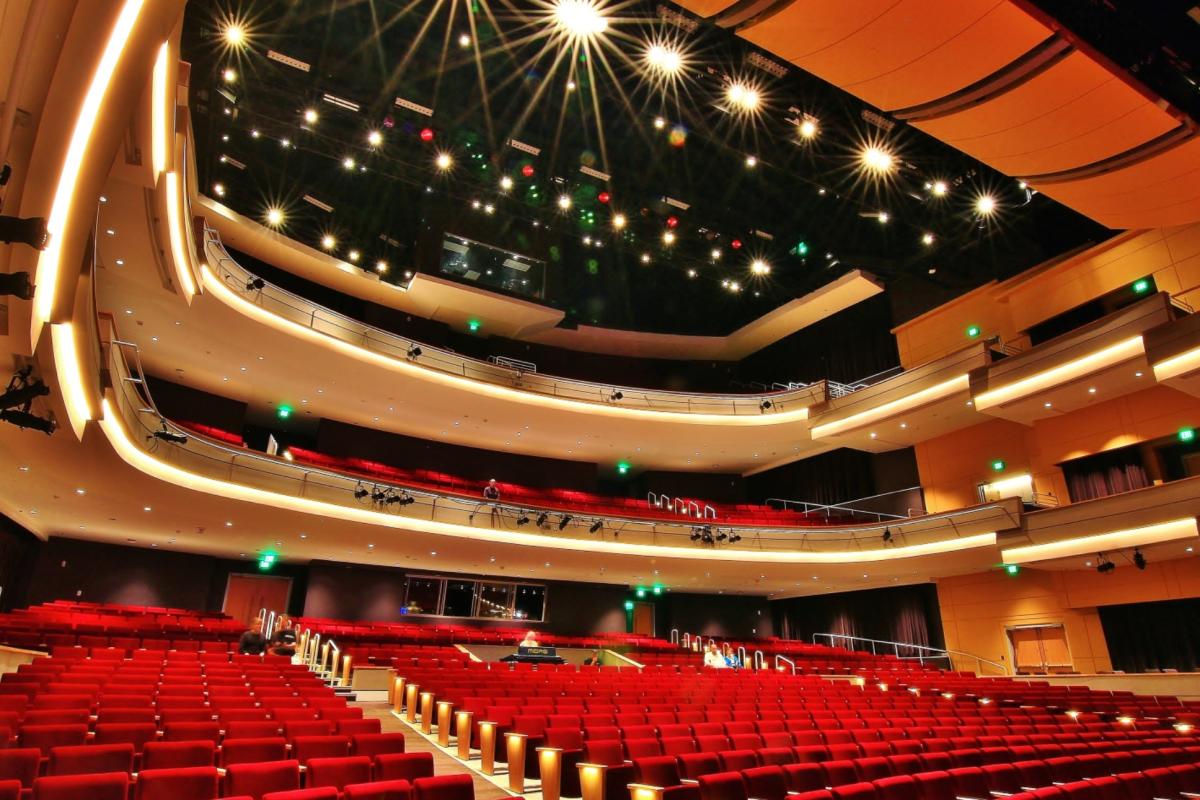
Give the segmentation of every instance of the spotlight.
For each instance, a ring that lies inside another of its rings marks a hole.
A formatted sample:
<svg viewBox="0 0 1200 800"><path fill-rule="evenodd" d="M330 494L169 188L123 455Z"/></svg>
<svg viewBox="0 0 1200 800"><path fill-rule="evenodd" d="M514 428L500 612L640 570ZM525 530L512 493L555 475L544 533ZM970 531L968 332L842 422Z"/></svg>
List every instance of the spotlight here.
<svg viewBox="0 0 1200 800"><path fill-rule="evenodd" d="M247 38L245 29L241 25L235 24L230 24L225 27L222 33L224 40L229 46L236 47L240 47L245 44Z"/></svg>
<svg viewBox="0 0 1200 800"><path fill-rule="evenodd" d="M723 541L727 539L728 535L724 532L719 532L715 538L718 541Z"/></svg>
<svg viewBox="0 0 1200 800"><path fill-rule="evenodd" d="M344 158L342 163L344 168L347 170L351 170L355 169L356 165L356 161L351 157L348 156Z"/></svg>
<svg viewBox="0 0 1200 800"><path fill-rule="evenodd" d="M585 39L604 32L608 28L608 23L595 0L556 0L553 10L553 22L558 29L570 38Z"/></svg>
<svg viewBox="0 0 1200 800"><path fill-rule="evenodd" d="M561 518L558 524L558 528L561 532L572 520L572 516L565 514Z"/></svg>
<svg viewBox="0 0 1200 800"><path fill-rule="evenodd" d="M7 215L0 217L0 242L25 244L37 250L43 250L48 243L49 235L45 219L40 217L21 218Z"/></svg>
<svg viewBox="0 0 1200 800"><path fill-rule="evenodd" d="M245 287L246 291L260 291L265 288L265 281L259 277L253 277L246 283Z"/></svg>
<svg viewBox="0 0 1200 800"><path fill-rule="evenodd" d="M882 174L890 172L894 166L894 159L890 152L877 145L869 145L863 149L860 155L860 160L862 167L873 173Z"/></svg>
<svg viewBox="0 0 1200 800"><path fill-rule="evenodd" d="M331 234L324 234L321 240L321 245L324 250L333 250L336 246L337 242L336 238Z"/></svg>
<svg viewBox="0 0 1200 800"><path fill-rule="evenodd" d="M507 191L513 188L514 183L513 179L509 176L505 175L500 180L500 186L502 190Z"/></svg>
<svg viewBox="0 0 1200 800"><path fill-rule="evenodd" d="M188 436L167 430L165 420L162 424L162 429L153 433L152 436L159 440L182 445L187 443Z"/></svg>
<svg viewBox="0 0 1200 800"><path fill-rule="evenodd" d="M389 267L386 261L382 260L378 260L375 265L375 271L379 274L387 274Z"/></svg>
<svg viewBox="0 0 1200 800"><path fill-rule="evenodd" d="M589 529L589 533L595 534L602 529L603 525L603 520L596 519Z"/></svg>
<svg viewBox="0 0 1200 800"><path fill-rule="evenodd" d="M805 139L812 139L819 133L819 127L816 118L806 115L797 128L801 137Z"/></svg>
<svg viewBox="0 0 1200 800"><path fill-rule="evenodd" d="M612 219L612 224L614 228L618 230L622 229L626 226L627 222L625 215L621 213L616 213Z"/></svg>
<svg viewBox="0 0 1200 800"><path fill-rule="evenodd" d="M927 246L934 244L935 239L934 234L926 232L922 236L922 243Z"/></svg>
<svg viewBox="0 0 1200 800"><path fill-rule="evenodd" d="M6 390L0 397L0 408L7 409L22 406L24 411L28 411L29 405L35 398L50 395L50 390L41 379L28 380L33 370L31 366L16 373L10 381Z"/></svg>
<svg viewBox="0 0 1200 800"><path fill-rule="evenodd" d="M885 529L882 535L882 540L885 544L893 540L893 535L889 527L885 527Z"/></svg>
<svg viewBox="0 0 1200 800"><path fill-rule="evenodd" d="M402 491L400 498L400 505L405 506L410 505L416 502L414 498L406 491Z"/></svg>
<svg viewBox="0 0 1200 800"><path fill-rule="evenodd" d="M662 240L665 245L671 245L675 243L676 239L676 234L672 231L668 230L663 232L662 236Z"/></svg>
<svg viewBox="0 0 1200 800"><path fill-rule="evenodd" d="M223 71L222 75L224 82L229 83L235 82L237 78L237 74L235 70L231 68L227 68Z"/></svg>
<svg viewBox="0 0 1200 800"><path fill-rule="evenodd" d="M525 512L521 512L517 518L516 521L517 526L524 526L530 522L530 518Z"/></svg>
<svg viewBox="0 0 1200 800"><path fill-rule="evenodd" d="M1139 551L1141 550L1136 548L1133 557L1133 562L1137 569L1144 570L1147 565L1147 561L1143 554Z"/></svg>
<svg viewBox="0 0 1200 800"><path fill-rule="evenodd" d="M702 534L701 529L697 528L692 528L690 536L691 541L700 541Z"/></svg>
<svg viewBox="0 0 1200 800"><path fill-rule="evenodd" d="M364 499L369 493L369 492L362 483L359 483L353 494L354 498L358 500Z"/></svg>
<svg viewBox="0 0 1200 800"><path fill-rule="evenodd" d="M1097 558L1098 562L1096 569L1097 572L1103 574L1110 573L1116 569L1116 565L1103 554L1098 554Z"/></svg>
<svg viewBox="0 0 1200 800"><path fill-rule="evenodd" d="M284 223L285 217L283 211L276 207L271 207L266 212L265 218L268 225L275 227L279 227Z"/></svg>
<svg viewBox="0 0 1200 800"><path fill-rule="evenodd" d="M372 488L371 495L372 501L376 503L382 503L386 497L385 491L377 485Z"/></svg>
<svg viewBox="0 0 1200 800"><path fill-rule="evenodd" d="M34 295L34 288L28 272L23 271L14 273L0 274L0 296L15 296L24 300L32 300Z"/></svg>
<svg viewBox="0 0 1200 800"><path fill-rule="evenodd" d="M401 501L401 497L392 490L388 490L386 495L385 502L388 505L393 505L398 503Z"/></svg>
<svg viewBox="0 0 1200 800"><path fill-rule="evenodd" d="M732 531L728 539L728 543L735 543L741 541L743 537L740 534L732 533Z"/></svg>
<svg viewBox="0 0 1200 800"><path fill-rule="evenodd" d="M615 390L610 394L610 399L615 402L623 399L624 395L620 390Z"/></svg>
<svg viewBox="0 0 1200 800"><path fill-rule="evenodd" d="M453 165L453 159L447 152L439 152L435 158L435 165L439 171L448 171Z"/></svg>
<svg viewBox="0 0 1200 800"><path fill-rule="evenodd" d="M679 50L672 45L652 44L646 52L646 59L649 65L663 76L668 77L673 76L679 72L683 65L683 57Z"/></svg>
<svg viewBox="0 0 1200 800"><path fill-rule="evenodd" d="M746 113L752 113L759 108L761 101L761 95L757 89L742 82L733 82L726 88L726 98L735 110Z"/></svg>
<svg viewBox="0 0 1200 800"><path fill-rule="evenodd" d="M939 197L945 196L948 192L948 186L944 181L938 180L933 183L930 190L934 197Z"/></svg>
<svg viewBox="0 0 1200 800"><path fill-rule="evenodd" d="M569 195L563 194L558 197L557 204L560 209L564 211L569 210L572 206L572 200Z"/></svg>
<svg viewBox="0 0 1200 800"><path fill-rule="evenodd" d="M765 399L760 402L760 410L765 412L771 408L773 404L770 400Z"/></svg>
<svg viewBox="0 0 1200 800"><path fill-rule="evenodd" d="M997 208L997 203L994 197L985 194L978 197L975 202L975 209L980 216L988 216L995 212Z"/></svg>
<svg viewBox="0 0 1200 800"><path fill-rule="evenodd" d="M303 116L306 123L310 124L314 124L319 120L319 116L316 110L311 108L309 108L304 111Z"/></svg>
<svg viewBox="0 0 1200 800"><path fill-rule="evenodd" d="M369 132L367 137L368 143L371 147L377 147L381 145L383 141L383 137L381 132L374 130Z"/></svg>
<svg viewBox="0 0 1200 800"><path fill-rule="evenodd" d="M764 276L770 274L771 268L768 263L761 259L754 259L751 264L751 273L758 276Z"/></svg>
<svg viewBox="0 0 1200 800"><path fill-rule="evenodd" d="M40 431L48 435L53 434L57 427L56 421L52 418L42 418L28 412L12 409L0 411L0 420L24 429L31 429Z"/></svg>
<svg viewBox="0 0 1200 800"><path fill-rule="evenodd" d="M538 516L536 522L536 527L544 527L548 519L548 513L542 511Z"/></svg>
<svg viewBox="0 0 1200 800"><path fill-rule="evenodd" d="M410 346L406 353L406 357L410 360L414 360L420 357L423 351L420 347L414 344Z"/></svg>

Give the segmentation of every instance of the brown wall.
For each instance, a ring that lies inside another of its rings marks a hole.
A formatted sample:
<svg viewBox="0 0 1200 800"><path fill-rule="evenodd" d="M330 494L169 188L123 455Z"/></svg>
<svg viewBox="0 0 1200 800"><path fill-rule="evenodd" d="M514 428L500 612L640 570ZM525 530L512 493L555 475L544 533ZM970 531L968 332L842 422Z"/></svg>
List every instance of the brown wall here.
<svg viewBox="0 0 1200 800"><path fill-rule="evenodd" d="M1019 625L1054 623L1064 624L1075 671L1089 673L1113 668L1096 607L1101 606L1200 596L1200 560L1193 558L1150 563L1143 572L1122 561L1111 574L1100 574L1089 568L1055 571L1026 568L1013 577L1001 570L939 579L936 585L947 647L1011 665L1006 628ZM955 663L959 669L975 669L973 662L961 659Z"/></svg>

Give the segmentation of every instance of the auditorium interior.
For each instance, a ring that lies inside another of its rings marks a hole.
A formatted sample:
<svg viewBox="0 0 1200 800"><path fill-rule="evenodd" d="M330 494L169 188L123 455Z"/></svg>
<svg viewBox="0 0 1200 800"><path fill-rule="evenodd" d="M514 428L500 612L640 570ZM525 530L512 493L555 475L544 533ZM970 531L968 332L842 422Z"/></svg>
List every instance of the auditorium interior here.
<svg viewBox="0 0 1200 800"><path fill-rule="evenodd" d="M0 436L0 800L1190 800L1200 797L1200 6L1186 0L0 0Z"/></svg>

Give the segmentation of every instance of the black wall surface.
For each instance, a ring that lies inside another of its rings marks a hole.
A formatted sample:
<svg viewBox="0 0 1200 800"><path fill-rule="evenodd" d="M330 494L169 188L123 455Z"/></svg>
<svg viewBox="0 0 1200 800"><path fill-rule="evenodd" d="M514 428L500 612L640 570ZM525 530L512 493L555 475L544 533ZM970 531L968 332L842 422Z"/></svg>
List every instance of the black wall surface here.
<svg viewBox="0 0 1200 800"><path fill-rule="evenodd" d="M42 545L41 540L14 521L0 514L0 611L5 611L26 605L28 589L37 555Z"/></svg>
<svg viewBox="0 0 1200 800"><path fill-rule="evenodd" d="M719 639L745 639L774 636L776 631L767 597L762 596L717 594L698 594L679 592L670 592L653 599L656 607L656 635L666 639L672 629Z"/></svg>
<svg viewBox="0 0 1200 800"><path fill-rule="evenodd" d="M822 504L835 504L918 486L920 482L914 451L910 448L876 454L842 448L782 466L745 478L745 494L749 502L763 502L769 498L798 500ZM925 507L918 491L856 505L855 507L905 516L909 507Z"/></svg>
<svg viewBox="0 0 1200 800"><path fill-rule="evenodd" d="M1184 599L1098 607L1099 613L1113 668L1130 672L1142 672L1169 668L1184 672L1200 671L1200 598Z"/></svg>
<svg viewBox="0 0 1200 800"><path fill-rule="evenodd" d="M771 602L771 611L779 636L811 642L813 633L836 633L884 641L902 642L940 648L945 646L936 588L932 583L784 599Z"/></svg>

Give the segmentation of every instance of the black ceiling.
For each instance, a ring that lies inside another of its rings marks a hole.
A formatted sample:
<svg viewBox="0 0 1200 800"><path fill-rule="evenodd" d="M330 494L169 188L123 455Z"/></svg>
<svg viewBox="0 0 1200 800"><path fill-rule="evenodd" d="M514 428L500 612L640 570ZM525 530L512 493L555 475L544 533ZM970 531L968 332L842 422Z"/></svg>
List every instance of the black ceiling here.
<svg viewBox="0 0 1200 800"><path fill-rule="evenodd" d="M900 123L888 130L865 119L862 102L792 67L779 77L747 60L757 51L735 37L653 2L603 2L609 29L585 48L555 37L551 3L490 0L248 0L234 4L189 3L182 56L192 63L191 98L201 185L208 194L220 182L227 206L260 220L270 205L286 209L285 233L314 246L332 232L341 258L356 248L364 270L385 259L390 280L403 281L405 270L432 268L443 229L544 258L551 266L549 302L568 310L568 319L617 327L684 333L724 333L857 267L905 290L905 316L995 277L1003 278L1108 233L1102 227ZM648 78L644 55L648 42L676 44L687 53L683 75L666 85ZM866 179L858 164L865 141L879 141L897 156L898 169L886 180ZM724 88L730 80L754 84L765 100L756 115L728 114ZM249 46L230 50L221 33L231 19L245 27ZM799 136L795 122L805 113L819 120L819 135L809 141ZM999 212L982 219L973 204L982 192L996 197ZM754 277L748 267L755 256L771 264L770 276ZM444 174L433 163L439 151L453 154L454 169ZM398 97L432 109L432 117L395 105ZM674 246L661 242L671 216L678 221ZM940 179L951 187L946 197L934 198L928 187ZM630 224L618 233L610 225L614 213L625 214ZM510 138L541 148L536 156L510 146ZM305 70L270 57L269 50L305 64ZM555 203L562 193L574 200L566 214ZM328 101L325 94L358 105L354 111ZM581 172L582 165L611 176L608 181ZM383 133L380 147L367 144L372 130ZM303 199L306 194L333 209L327 212ZM502 175L514 179L511 191L500 190ZM689 205L686 210L665 203L668 196ZM303 119L310 107L319 115L312 125Z"/></svg>

